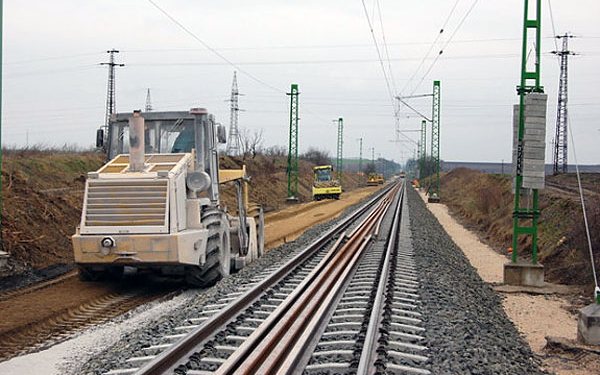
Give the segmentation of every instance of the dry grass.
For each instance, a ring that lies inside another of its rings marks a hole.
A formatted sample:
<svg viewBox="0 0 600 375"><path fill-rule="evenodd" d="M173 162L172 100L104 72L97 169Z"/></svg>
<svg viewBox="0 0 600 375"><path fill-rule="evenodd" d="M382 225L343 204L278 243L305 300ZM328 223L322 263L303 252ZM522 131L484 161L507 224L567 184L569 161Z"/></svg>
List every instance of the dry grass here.
<svg viewBox="0 0 600 375"><path fill-rule="evenodd" d="M514 197L510 192L511 184L509 175L486 174L461 168L445 174L441 178L441 195L444 202L457 217L468 227L477 231L483 239L498 251L505 252L512 242ZM540 205L542 213L539 223L539 258L546 268L547 280L560 283L589 285L592 281L591 268L580 203L577 195L554 189L544 189L540 195ZM597 270L600 265L600 203L597 195L588 197L587 205L591 234L596 255ZM567 191L573 191L576 184L575 176L571 175L548 176L550 183L554 182L566 187ZM531 236L519 236L519 256L531 258ZM600 176L590 174L583 179L586 191L599 191L598 186ZM564 236L566 241L560 241ZM528 198L524 198L525 205Z"/></svg>

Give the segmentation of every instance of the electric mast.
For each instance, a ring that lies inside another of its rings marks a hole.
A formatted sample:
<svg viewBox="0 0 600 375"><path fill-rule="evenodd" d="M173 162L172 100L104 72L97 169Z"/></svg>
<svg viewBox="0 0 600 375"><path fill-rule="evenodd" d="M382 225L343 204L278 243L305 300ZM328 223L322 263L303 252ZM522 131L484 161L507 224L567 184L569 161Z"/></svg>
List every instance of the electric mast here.
<svg viewBox="0 0 600 375"><path fill-rule="evenodd" d="M151 112L153 109L151 102L151 99L150 88L148 88L147 91L145 106L145 112Z"/></svg>
<svg viewBox="0 0 600 375"><path fill-rule="evenodd" d="M566 173L568 172L567 146L568 142L567 133L568 126L567 122L568 82L568 56L576 54L568 50L568 39L574 37L566 33L561 36L556 36L557 39L562 39L562 51L553 51L551 52L559 56L560 62L560 74L558 100L556 128L555 134L553 156L553 174Z"/></svg>
<svg viewBox="0 0 600 375"><path fill-rule="evenodd" d="M240 94L238 89L237 78L236 72L234 72L232 86L231 90L230 105L230 120L229 135L227 145L226 154L236 156L240 155L241 149L241 143L238 125L239 111L239 103L238 99Z"/></svg>
<svg viewBox="0 0 600 375"><path fill-rule="evenodd" d="M118 50L114 49L106 51L109 55L109 62L100 63L100 65L108 65L108 80L107 95L106 108L104 130L104 134L106 138L108 135L108 127L111 115L116 112L116 104L115 71L115 67L122 67L126 65L119 63L115 63L115 54L120 52Z"/></svg>
<svg viewBox="0 0 600 375"><path fill-rule="evenodd" d="M288 177L287 192L287 201L298 201L299 197L298 190L298 124L299 116L298 118L299 93L297 84L292 84L290 92L285 95L290 95L290 115L289 136L288 159L287 173Z"/></svg>

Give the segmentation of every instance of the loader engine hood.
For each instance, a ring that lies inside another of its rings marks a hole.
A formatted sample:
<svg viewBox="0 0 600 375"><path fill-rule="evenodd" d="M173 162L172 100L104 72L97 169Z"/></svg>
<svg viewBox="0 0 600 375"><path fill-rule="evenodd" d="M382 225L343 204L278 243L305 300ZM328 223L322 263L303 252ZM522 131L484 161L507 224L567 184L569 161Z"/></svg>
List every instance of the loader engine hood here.
<svg viewBox="0 0 600 375"><path fill-rule="evenodd" d="M179 230L178 212L184 215L185 195L185 177L192 161L191 154L184 153L180 154L153 154L145 155L145 166L141 172L129 172L129 155L123 154L117 156L97 171L89 173L86 183L80 230L80 234L123 234L166 233Z"/></svg>

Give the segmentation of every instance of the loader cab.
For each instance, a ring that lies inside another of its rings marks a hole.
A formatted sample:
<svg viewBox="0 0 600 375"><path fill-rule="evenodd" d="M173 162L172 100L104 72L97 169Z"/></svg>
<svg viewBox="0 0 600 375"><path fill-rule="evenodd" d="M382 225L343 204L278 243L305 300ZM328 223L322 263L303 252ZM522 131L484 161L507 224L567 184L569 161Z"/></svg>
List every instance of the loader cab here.
<svg viewBox="0 0 600 375"><path fill-rule="evenodd" d="M226 142L225 128L219 124L215 123L213 115L208 113L205 108L193 108L188 111L148 112L143 112L139 115L144 118L144 154L148 155L157 154L172 154L191 153L194 149L194 171L203 175L197 178L211 182L207 192L212 202L219 202L219 171L217 145ZM129 154L129 119L132 113L118 113L111 116L106 137L106 156L109 161L122 154Z"/></svg>
<svg viewBox="0 0 600 375"><path fill-rule="evenodd" d="M212 149L216 143L225 143L225 130L223 126L214 123L213 117L204 108L192 108L189 112L183 111L161 112L145 112L141 114L145 121L144 140L146 154L189 153L194 149L198 150L205 149ZM112 115L105 138L107 155L107 161L120 154L129 154L129 129L128 120L131 115L130 113L118 113Z"/></svg>
<svg viewBox="0 0 600 375"><path fill-rule="evenodd" d="M332 177L333 167L329 165L325 166L320 166L314 167L314 174L315 182L320 182L331 181Z"/></svg>

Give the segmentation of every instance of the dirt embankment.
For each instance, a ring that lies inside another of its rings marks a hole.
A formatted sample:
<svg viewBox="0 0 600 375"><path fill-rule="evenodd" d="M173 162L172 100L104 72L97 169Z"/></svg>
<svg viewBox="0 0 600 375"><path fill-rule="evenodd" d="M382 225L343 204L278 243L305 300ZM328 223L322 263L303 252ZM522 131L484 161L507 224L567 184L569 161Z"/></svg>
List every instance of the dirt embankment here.
<svg viewBox="0 0 600 375"><path fill-rule="evenodd" d="M546 268L546 280L555 283L589 285L593 283L587 242L576 178L574 174L547 176L547 188L540 191L540 199L541 215L538 228L539 258ZM509 175L486 174L461 168L445 174L441 177L440 196L453 214L461 220L464 225L477 231L484 240L500 252L505 253L512 242L514 197L511 193L511 183ZM582 178L593 247L595 251L596 267L600 268L600 203L598 199L600 191L600 174L583 174ZM531 236L521 236L519 242L519 256L531 257ZM526 196L522 199L525 204L532 199Z"/></svg>
<svg viewBox="0 0 600 375"><path fill-rule="evenodd" d="M101 167L104 162L104 156L99 154L76 154L26 151L5 153L2 166L2 250L10 254L9 264L0 271L0 277L18 274L27 274L30 279L46 279L69 268L58 265L71 265L73 261L71 238L80 220L86 174ZM287 190L287 158L259 155L244 159L225 156L220 158L220 169L239 169L244 162L251 177L249 200L262 205L266 212L284 208ZM299 164L299 196L301 203L312 200L313 164L300 159ZM232 183L222 187L222 201L233 214L237 208L235 188ZM357 174L344 173L344 187L347 192L359 186ZM4 278L2 289L18 286L21 281Z"/></svg>
<svg viewBox="0 0 600 375"><path fill-rule="evenodd" d="M38 269L61 263L71 263L73 259L70 238L79 222L83 198L84 181L87 172L98 169L102 164L103 156L96 154L37 153L31 152L4 153L2 168L2 249L11 255L8 266L0 271L0 275L19 273L30 267Z"/></svg>

